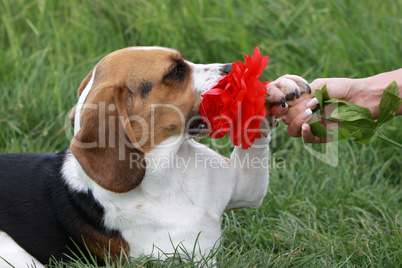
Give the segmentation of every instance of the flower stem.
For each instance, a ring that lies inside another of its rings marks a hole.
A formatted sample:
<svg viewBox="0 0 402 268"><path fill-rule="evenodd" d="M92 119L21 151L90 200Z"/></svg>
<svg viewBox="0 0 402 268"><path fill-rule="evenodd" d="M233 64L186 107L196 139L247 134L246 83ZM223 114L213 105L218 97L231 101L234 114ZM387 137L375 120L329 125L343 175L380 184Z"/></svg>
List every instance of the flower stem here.
<svg viewBox="0 0 402 268"><path fill-rule="evenodd" d="M331 118L325 116L321 114L318 114L317 112L317 116L324 119L332 122L337 123L341 122L341 121Z"/></svg>
<svg viewBox="0 0 402 268"><path fill-rule="evenodd" d="M397 148L402 149L402 145L390 139L383 134L377 130L378 134L378 136L377 137L382 140L387 142L397 147Z"/></svg>

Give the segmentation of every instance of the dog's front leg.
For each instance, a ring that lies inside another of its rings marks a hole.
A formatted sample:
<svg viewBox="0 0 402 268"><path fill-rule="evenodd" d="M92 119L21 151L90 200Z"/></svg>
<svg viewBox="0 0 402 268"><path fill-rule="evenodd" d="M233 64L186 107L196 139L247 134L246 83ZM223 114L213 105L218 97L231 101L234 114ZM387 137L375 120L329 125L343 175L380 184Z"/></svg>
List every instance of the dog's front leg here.
<svg viewBox="0 0 402 268"><path fill-rule="evenodd" d="M245 150L237 146L232 153L230 160L231 169L234 171L235 183L231 200L226 208L227 210L245 207L256 207L260 206L266 193L269 181L269 148L268 146L270 138L269 133L267 137L263 137L255 141L252 147ZM267 113L267 119L262 121L260 128L271 129L278 126L278 121L270 114L270 106L280 104L285 108L288 100L298 99L301 94L305 92L312 92L306 80L301 77L294 75L285 75L267 85L266 103Z"/></svg>
<svg viewBox="0 0 402 268"><path fill-rule="evenodd" d="M230 164L235 176L235 183L233 193L230 201L226 209L227 210L245 207L256 207L260 206L266 193L269 181L269 146L270 135L257 139L256 139L252 147L243 150L241 147L235 147L230 158Z"/></svg>

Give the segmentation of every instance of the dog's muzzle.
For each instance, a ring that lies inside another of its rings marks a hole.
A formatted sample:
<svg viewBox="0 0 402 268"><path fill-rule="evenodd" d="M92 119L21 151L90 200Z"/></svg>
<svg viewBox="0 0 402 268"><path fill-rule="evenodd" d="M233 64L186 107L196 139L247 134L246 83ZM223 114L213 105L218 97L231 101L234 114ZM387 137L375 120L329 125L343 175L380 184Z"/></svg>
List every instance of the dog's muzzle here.
<svg viewBox="0 0 402 268"><path fill-rule="evenodd" d="M200 137L206 136L211 130L208 125L203 119L201 115L198 113L195 114L195 115L191 117L187 124L186 129L187 133L191 136Z"/></svg>
<svg viewBox="0 0 402 268"><path fill-rule="evenodd" d="M225 75L231 72L232 72L232 64L225 64L223 68L223 70L222 70Z"/></svg>

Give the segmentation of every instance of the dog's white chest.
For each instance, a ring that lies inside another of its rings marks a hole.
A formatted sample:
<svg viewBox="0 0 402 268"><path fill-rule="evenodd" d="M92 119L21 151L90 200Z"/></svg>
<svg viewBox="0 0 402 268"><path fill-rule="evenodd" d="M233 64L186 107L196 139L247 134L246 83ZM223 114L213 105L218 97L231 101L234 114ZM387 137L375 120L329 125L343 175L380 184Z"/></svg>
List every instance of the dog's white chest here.
<svg viewBox="0 0 402 268"><path fill-rule="evenodd" d="M162 144L156 149L146 154L147 166L145 175L141 183L137 188L125 193L117 193L106 190L87 177L72 155L63 168L74 172L64 172L66 182L77 191L91 191L94 197L104 208L104 223L107 228L119 231L125 241L130 245L130 256L151 255L157 258L164 259L173 253L195 255L197 259L205 255L218 244L221 233L220 227L222 213L227 209L247 207L258 207L261 203L268 184L268 171L266 167L257 169L246 166L241 168L237 167L238 161L243 164L245 159L262 159L268 155L268 147L246 151L237 147L232 155L230 162L215 152L204 146L193 141L183 140L164 149ZM268 144L268 139L261 139L257 143ZM172 160L168 164L167 159Z"/></svg>
<svg viewBox="0 0 402 268"><path fill-rule="evenodd" d="M196 188L190 189L184 184L176 189L171 189L175 187L171 185L165 187L165 192L160 192L159 196L155 190L150 196L142 186L126 194L120 194L118 202L115 196L113 199L116 203L108 202L103 203L105 210L105 224L110 227L120 230L124 239L130 244L130 256L137 257L142 254L155 256L163 259L167 257L162 253L169 254L173 254L178 248L180 253L183 253L183 248L192 254L193 251L198 252L201 250L204 254L213 247L218 240L221 234L220 227L220 216L223 210L213 205L213 197L202 191L203 186L199 185L198 193L195 193ZM144 183L145 189L148 183ZM187 179L182 177L179 179Z"/></svg>
<svg viewBox="0 0 402 268"><path fill-rule="evenodd" d="M193 145L184 143L171 154L172 148L149 154L147 172L140 186L130 192L121 194L111 193L100 188L93 192L97 200L99 200L105 208L105 217L104 221L106 226L120 230L124 239L130 244L130 256L137 257L142 254L163 258L167 257L162 253L173 254L178 248L180 253L186 251L204 254L213 248L221 235L220 224L221 215L230 200L233 189L230 173L233 171L226 162L226 169L215 170L201 164L200 157L207 157L211 158L220 156L205 147L199 151L200 155L196 157ZM171 163L163 163L167 159L171 159Z"/></svg>
<svg viewBox="0 0 402 268"><path fill-rule="evenodd" d="M220 218L210 214L207 210L195 207L195 205L172 202L166 200L162 203L139 202L137 213L133 216L133 220L131 224L122 229L123 238L130 242L130 255L136 257L142 254L151 255L164 258L162 252L166 254L173 254L178 248L183 248L190 253L197 247L196 253L200 248L203 252L209 250L217 241L221 235L220 226ZM182 249L178 251L182 254ZM142 211L143 208L148 211Z"/></svg>

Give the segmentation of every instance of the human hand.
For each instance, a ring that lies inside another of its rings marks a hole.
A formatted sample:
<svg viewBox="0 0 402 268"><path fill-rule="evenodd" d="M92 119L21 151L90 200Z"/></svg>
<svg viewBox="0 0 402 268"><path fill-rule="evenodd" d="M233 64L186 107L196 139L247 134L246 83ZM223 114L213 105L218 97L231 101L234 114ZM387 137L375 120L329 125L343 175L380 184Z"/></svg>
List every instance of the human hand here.
<svg viewBox="0 0 402 268"><path fill-rule="evenodd" d="M287 101L290 107L287 112L282 118L283 122L288 125L288 132L290 136L295 137L303 136L304 141L310 143L322 143L331 141L332 137L318 137L314 136L308 123L312 116L312 110L317 107L318 101L312 94L306 94L301 96L298 100ZM344 100L349 102L353 101L354 94L350 94L356 86L358 79L340 78L330 78L326 79L315 79L310 85L313 93L316 89L320 89L326 84L330 98L335 98ZM325 116L329 117L335 107L326 107L324 114ZM324 120L319 121L325 126L332 128L334 123L328 124L331 122Z"/></svg>
<svg viewBox="0 0 402 268"><path fill-rule="evenodd" d="M313 93L316 89L320 89L327 84L327 91L330 98L335 98L359 105L369 109L374 119L377 119L379 114L379 105L383 92L392 81L396 81L400 97L402 94L402 68L389 72L381 73L371 77L357 79L341 78L322 78L314 80L310 85ZM282 113L283 122L288 125L288 132L290 136L295 137L303 136L304 142L315 143L321 143L331 141L331 137L315 137L311 131L310 127L307 123L311 118L313 109L317 106L318 102L311 93L310 95L305 94L298 99L288 101L290 108ZM329 117L336 107L328 105L324 109L320 109L324 116ZM330 129L338 125L322 119L319 122ZM402 115L402 106L396 111L396 115ZM272 107L273 110L277 107Z"/></svg>

